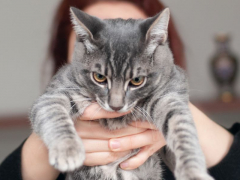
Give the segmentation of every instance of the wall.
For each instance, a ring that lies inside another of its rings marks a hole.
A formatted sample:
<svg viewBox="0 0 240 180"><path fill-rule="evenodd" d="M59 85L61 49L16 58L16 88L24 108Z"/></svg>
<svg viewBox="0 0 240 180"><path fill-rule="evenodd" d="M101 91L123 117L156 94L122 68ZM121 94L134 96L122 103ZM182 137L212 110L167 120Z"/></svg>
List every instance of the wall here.
<svg viewBox="0 0 240 180"><path fill-rule="evenodd" d="M11 113L23 113L27 112L29 108L40 93L40 82L41 68L43 61L46 57L46 53L50 30L50 23L52 22L53 10L56 8L57 0L47 1L49 0L24 0L18 1L0 0L0 115L3 115Z"/></svg>
<svg viewBox="0 0 240 180"><path fill-rule="evenodd" d="M202 100L202 101L215 98L217 94L217 89L211 78L211 75L209 69L209 59L215 50L215 45L213 39L215 33L224 32L230 33L232 37L231 48L239 58L240 63L240 25L239 21L240 17L240 13L239 9L240 5L240 0L234 0L229 1L219 0L202 0L198 1L182 0L162 0L170 9L185 46L189 78L190 79L191 99L194 100ZM238 75L236 90L240 96L240 72Z"/></svg>
<svg viewBox="0 0 240 180"><path fill-rule="evenodd" d="M53 13L59 1L55 0L48 1L44 0L39 1L35 0L24 0L18 1L0 0L0 93L0 115L12 113L18 113L27 112L34 100L40 93L40 70L44 59L45 59ZM191 96L192 100L205 100L216 97L216 88L210 76L208 68L209 58L214 51L213 35L218 32L229 32L232 36L232 48L240 59L240 25L239 21L240 17L240 0L234 0L229 1L219 0L214 0L210 1L204 0L199 1L183 0L163 0L170 8L176 24L185 45L186 51L188 70L190 80ZM237 89L240 93L240 78L238 78L238 84Z"/></svg>

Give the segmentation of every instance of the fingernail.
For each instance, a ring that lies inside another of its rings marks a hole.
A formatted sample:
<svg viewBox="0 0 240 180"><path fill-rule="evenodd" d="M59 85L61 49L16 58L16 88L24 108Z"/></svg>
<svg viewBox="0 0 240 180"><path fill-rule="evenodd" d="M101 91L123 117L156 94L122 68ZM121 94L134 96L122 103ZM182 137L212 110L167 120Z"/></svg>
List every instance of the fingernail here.
<svg viewBox="0 0 240 180"><path fill-rule="evenodd" d="M123 162L125 163L121 163L120 166L123 170L124 169L128 168L129 164L128 162Z"/></svg>
<svg viewBox="0 0 240 180"><path fill-rule="evenodd" d="M120 147L120 142L118 141L110 141L111 150L112 149L119 149Z"/></svg>

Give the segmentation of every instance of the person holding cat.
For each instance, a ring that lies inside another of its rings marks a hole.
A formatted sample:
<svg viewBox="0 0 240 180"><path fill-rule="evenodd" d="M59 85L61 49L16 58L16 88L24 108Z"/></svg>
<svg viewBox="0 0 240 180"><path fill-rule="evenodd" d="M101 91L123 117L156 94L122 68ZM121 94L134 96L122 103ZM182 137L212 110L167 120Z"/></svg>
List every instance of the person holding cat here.
<svg viewBox="0 0 240 180"><path fill-rule="evenodd" d="M108 113L104 110L94 113L100 108L96 104L88 107L75 125L77 131L83 140L86 153L86 158L84 165L89 166L104 165L114 161L123 156L129 153L130 149L141 148L141 151L135 156L122 163L120 166L124 169L135 169L145 162L148 157L165 145L165 141L161 133L155 130L154 126L144 122L136 122L124 129L111 132L107 131L100 126L98 122L89 122L88 120L107 118L112 118L124 115L117 113ZM240 145L236 143L239 138L239 125L237 124L232 128L230 133L209 119L195 107L191 104L189 104L198 132L199 140L205 156L207 164L210 169L211 175L217 179L238 179L239 175L232 173L239 165L239 155L236 151L236 147ZM69 16L65 15L61 17L63 11L68 14L69 6L75 6L80 8L89 14L102 18L115 18L120 16L123 18L146 18L149 13L147 13L147 7L141 9L137 3L135 4L123 1L107 1L95 2L90 5L87 5L80 1L78 5L71 1L62 1L55 22L59 29L55 30L51 45L51 53L56 60L54 73L58 70L61 64L66 63L66 58L70 62L75 39L75 35L70 28L70 22L68 27L61 27L64 23ZM14 163L13 157L17 163L13 167L19 174L15 174L10 177L19 177L11 179L19 179L20 175L24 179L43 179L58 179L62 178L58 171L52 168L48 162L48 151L37 135L33 133L20 148L7 159L3 164L1 169L5 168L5 178L7 165ZM178 53L174 47L180 40L176 33L173 25L169 28L170 46L175 56L176 63L183 66L181 59L184 59L183 52ZM158 3L156 7L158 8L155 13L160 11L164 7L158 2L153 0L147 2L150 4ZM173 179L173 176L166 166L165 179ZM61 29L67 28L69 32L68 35L61 33ZM57 45L64 46L65 51L60 52ZM226 165L234 162L234 168L230 169ZM66 42L66 35L69 43L61 43L61 40ZM219 171L226 172L219 176ZM86 6L81 6L83 4Z"/></svg>

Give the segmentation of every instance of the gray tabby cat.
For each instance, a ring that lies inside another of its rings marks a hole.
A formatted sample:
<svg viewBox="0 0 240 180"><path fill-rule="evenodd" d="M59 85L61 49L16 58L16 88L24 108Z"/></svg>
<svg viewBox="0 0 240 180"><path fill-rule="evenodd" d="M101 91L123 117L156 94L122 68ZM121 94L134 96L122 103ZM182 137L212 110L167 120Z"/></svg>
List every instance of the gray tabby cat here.
<svg viewBox="0 0 240 180"><path fill-rule="evenodd" d="M162 179L160 159L157 153L150 157L142 166L135 170L126 171L119 168L119 164L123 161L136 154L139 150L133 150L131 154L113 163L103 166L90 167L82 166L85 156L83 144L76 132L74 126L74 119L82 114L85 108L96 101L103 109L110 111L125 112L131 110L131 113L122 117L111 119L101 119L100 123L105 127L111 130L122 128L132 121L140 119L147 120L155 125L163 134L166 140L168 148L173 152L175 159L175 167L174 174L177 180L213 180L207 173L205 160L199 144L196 131L188 105L188 90L187 79L184 72L173 63L173 57L167 42L167 32L170 14L169 9L165 9L162 13L145 20L136 20L130 19L126 20L118 19L101 20L86 14L75 8L70 8L72 20L77 35L77 39L72 63L65 66L55 75L45 92L34 105L31 112L31 120L33 129L42 139L48 148L50 165L63 172L68 172L67 179L75 180L79 179L84 180L90 179L107 180L158 180Z"/></svg>

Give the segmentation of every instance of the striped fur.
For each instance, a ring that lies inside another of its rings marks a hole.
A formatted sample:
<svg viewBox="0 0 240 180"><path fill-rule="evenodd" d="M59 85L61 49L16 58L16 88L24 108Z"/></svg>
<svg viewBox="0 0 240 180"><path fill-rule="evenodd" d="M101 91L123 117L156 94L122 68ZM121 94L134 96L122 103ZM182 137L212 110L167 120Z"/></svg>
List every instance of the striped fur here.
<svg viewBox="0 0 240 180"><path fill-rule="evenodd" d="M186 75L181 69L173 64L173 57L166 41L169 10L167 9L155 17L144 20L124 20L120 19L110 20L101 20L95 17L94 18L72 7L73 24L78 35L72 63L63 67L54 77L43 95L37 100L32 109L30 117L33 129L42 139L48 148L50 165L63 172L68 172L67 179L75 180L79 179L84 180L90 179L107 180L160 180L162 176L159 153L155 153L141 166L134 170L126 171L119 168L119 164L140 151L135 149L127 156L105 166L88 167L82 166L85 156L84 148L82 142L74 128L74 120L83 113L86 107L93 103L98 103L104 110L113 111L112 106L121 107L119 113L131 110L130 114L114 119L103 119L99 120L102 125L110 130L123 128L132 121L142 119L153 123L163 134L166 140L168 149L174 158L174 173L177 180L213 180L207 173L205 160L199 144L197 134L188 105L188 88ZM130 79L144 75L145 81L140 87L129 86ZM95 82L92 75L93 71L107 77L107 83L103 84Z"/></svg>

